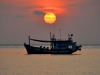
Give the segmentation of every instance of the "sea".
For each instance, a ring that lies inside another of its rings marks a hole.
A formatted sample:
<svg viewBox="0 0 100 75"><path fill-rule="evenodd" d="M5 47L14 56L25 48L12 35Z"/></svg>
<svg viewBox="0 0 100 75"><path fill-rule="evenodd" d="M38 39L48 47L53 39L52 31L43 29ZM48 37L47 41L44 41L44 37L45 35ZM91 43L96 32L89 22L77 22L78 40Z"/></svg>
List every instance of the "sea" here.
<svg viewBox="0 0 100 75"><path fill-rule="evenodd" d="M26 51L26 50L22 44L1 44L0 47L0 75L100 75L100 44L86 44L82 45L82 50L80 51L78 51L72 54L34 54L28 55Z"/></svg>

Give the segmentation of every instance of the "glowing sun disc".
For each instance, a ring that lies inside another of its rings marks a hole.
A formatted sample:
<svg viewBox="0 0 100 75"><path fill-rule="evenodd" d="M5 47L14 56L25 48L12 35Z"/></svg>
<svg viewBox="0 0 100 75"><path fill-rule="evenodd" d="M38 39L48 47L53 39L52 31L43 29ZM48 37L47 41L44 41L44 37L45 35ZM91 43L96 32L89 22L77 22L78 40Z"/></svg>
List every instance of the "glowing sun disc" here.
<svg viewBox="0 0 100 75"><path fill-rule="evenodd" d="M51 13L47 13L46 15L45 13L44 20L45 22L49 24L51 24L55 22L56 21L56 17L55 14Z"/></svg>

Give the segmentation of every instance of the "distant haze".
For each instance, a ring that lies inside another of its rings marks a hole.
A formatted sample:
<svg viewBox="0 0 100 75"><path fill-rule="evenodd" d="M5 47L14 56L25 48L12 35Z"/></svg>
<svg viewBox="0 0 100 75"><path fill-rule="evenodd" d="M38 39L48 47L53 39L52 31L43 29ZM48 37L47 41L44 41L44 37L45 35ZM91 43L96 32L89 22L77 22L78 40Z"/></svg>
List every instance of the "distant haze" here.
<svg viewBox="0 0 100 75"><path fill-rule="evenodd" d="M30 34L31 38L45 40L49 40L50 38L50 31L53 35L55 33L56 38L60 39L60 34L59 30L61 30L61 38L63 39L67 39L68 35L69 34L67 33L75 35L73 36L73 40L78 42L80 44L100 44L100 0L0 0L0 44L23 44L24 42L28 42L28 37ZM47 12L51 12L55 14L57 18L56 22L52 24L46 24L43 18L44 18L45 13L49 13Z"/></svg>

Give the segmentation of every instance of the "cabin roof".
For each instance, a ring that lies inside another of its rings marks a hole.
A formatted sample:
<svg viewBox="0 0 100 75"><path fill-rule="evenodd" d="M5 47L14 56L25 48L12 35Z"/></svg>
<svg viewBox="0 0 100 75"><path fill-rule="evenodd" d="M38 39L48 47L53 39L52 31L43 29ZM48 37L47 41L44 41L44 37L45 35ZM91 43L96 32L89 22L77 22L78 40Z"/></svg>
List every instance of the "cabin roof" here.
<svg viewBox="0 0 100 75"><path fill-rule="evenodd" d="M59 40L53 41L43 40L31 39L29 40L31 40L39 42L47 42L58 43L70 43L72 41L70 40Z"/></svg>

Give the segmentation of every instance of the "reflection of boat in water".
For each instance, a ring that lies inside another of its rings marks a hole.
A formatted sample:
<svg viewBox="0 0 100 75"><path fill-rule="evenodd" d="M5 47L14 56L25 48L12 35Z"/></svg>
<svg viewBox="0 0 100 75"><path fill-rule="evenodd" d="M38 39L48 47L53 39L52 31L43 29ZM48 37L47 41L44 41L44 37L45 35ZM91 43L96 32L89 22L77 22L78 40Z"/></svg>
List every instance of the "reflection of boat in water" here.
<svg viewBox="0 0 100 75"><path fill-rule="evenodd" d="M26 49L28 54L73 54L71 53L78 51L76 50L81 50L82 45L81 47L81 45L77 46L75 41L74 43L72 39L73 34L69 35L69 36L68 40L60 40L62 39L57 40L54 35L51 37L51 32L50 35L50 41L41 40L31 39L29 35L29 44L25 44L24 42L24 45ZM50 43L50 48L48 47L44 47L40 46L40 47L31 46L30 44L30 40L37 41L37 42L41 42Z"/></svg>

